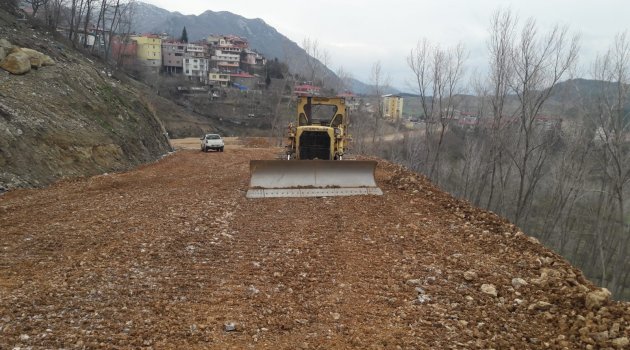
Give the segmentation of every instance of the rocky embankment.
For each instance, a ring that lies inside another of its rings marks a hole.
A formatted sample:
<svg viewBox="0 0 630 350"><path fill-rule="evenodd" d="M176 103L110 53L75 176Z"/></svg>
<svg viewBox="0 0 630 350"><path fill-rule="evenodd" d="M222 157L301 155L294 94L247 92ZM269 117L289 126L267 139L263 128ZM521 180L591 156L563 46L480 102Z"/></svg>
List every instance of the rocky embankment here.
<svg viewBox="0 0 630 350"><path fill-rule="evenodd" d="M0 10L0 91L0 189L46 185L61 178L82 176L125 169L154 160L171 150L162 125L143 91L118 79L102 64L73 49L68 44L56 40L48 33L42 32Z"/></svg>

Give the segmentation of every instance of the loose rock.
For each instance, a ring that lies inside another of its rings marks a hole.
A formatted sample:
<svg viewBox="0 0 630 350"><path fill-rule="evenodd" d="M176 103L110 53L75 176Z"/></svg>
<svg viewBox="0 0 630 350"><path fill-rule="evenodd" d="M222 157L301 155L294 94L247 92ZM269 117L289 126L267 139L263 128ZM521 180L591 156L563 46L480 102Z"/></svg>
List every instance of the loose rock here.
<svg viewBox="0 0 630 350"><path fill-rule="evenodd" d="M536 310L541 311L550 309L552 306L552 304L544 301L538 301L538 302L531 304L528 306L528 310Z"/></svg>
<svg viewBox="0 0 630 350"><path fill-rule="evenodd" d="M409 285L422 285L423 281L420 279L410 279L405 282Z"/></svg>
<svg viewBox="0 0 630 350"><path fill-rule="evenodd" d="M474 281L478 276L476 272L472 270L467 270L469 271L464 272L464 279L467 281Z"/></svg>
<svg viewBox="0 0 630 350"><path fill-rule="evenodd" d="M229 332L237 331L236 330L236 323L232 322L231 322L224 324L224 331Z"/></svg>
<svg viewBox="0 0 630 350"><path fill-rule="evenodd" d="M522 287L523 286L527 285L527 283L524 279L520 278L513 278L511 282L513 287L516 289L518 289Z"/></svg>
<svg viewBox="0 0 630 350"><path fill-rule="evenodd" d="M585 303L587 308L592 310L593 309L599 309L602 305L608 301L611 295L610 291L606 288L602 288L588 293L585 297Z"/></svg>
<svg viewBox="0 0 630 350"><path fill-rule="evenodd" d="M491 295L495 297L498 295L497 292L496 288L494 285L490 284L482 284L481 289L482 292L486 294Z"/></svg>
<svg viewBox="0 0 630 350"><path fill-rule="evenodd" d="M620 337L622 338L617 338L612 340L612 344L615 348L620 349L627 347L629 344L630 346L630 340L626 337Z"/></svg>
<svg viewBox="0 0 630 350"><path fill-rule="evenodd" d="M609 338L609 332L607 331L602 331L604 332L599 332L594 334L593 337L597 342L606 342Z"/></svg>

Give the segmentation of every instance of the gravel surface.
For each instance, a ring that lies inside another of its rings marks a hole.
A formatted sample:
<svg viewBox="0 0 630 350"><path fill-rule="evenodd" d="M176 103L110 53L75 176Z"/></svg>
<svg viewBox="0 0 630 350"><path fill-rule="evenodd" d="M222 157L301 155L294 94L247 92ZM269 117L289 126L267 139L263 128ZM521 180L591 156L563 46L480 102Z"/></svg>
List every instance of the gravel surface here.
<svg viewBox="0 0 630 350"><path fill-rule="evenodd" d="M12 191L0 196L0 349L40 349L63 348L317 349L355 348L360 349L573 349L628 348L630 325L630 304L609 300L609 294L585 280L581 272L500 217L475 208L436 189L422 177L385 162L379 162L377 181L385 196L247 200L245 194L249 180L249 159L272 159L278 149L227 148L224 153L182 150L158 162L129 172L61 182L45 189Z"/></svg>

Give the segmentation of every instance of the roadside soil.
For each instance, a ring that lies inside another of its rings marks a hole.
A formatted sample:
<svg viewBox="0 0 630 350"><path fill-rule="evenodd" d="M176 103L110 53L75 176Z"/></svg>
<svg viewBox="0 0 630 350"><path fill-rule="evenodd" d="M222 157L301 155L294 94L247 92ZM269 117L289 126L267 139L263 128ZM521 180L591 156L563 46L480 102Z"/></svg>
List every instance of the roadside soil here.
<svg viewBox="0 0 630 350"><path fill-rule="evenodd" d="M192 140L189 149L175 141L176 153L133 171L60 182L44 189L10 191L0 197L0 349L102 348L271 349L573 349L626 348L630 329L630 304L608 300L605 293L586 280L581 272L500 217L475 208L438 190L421 176L380 160L376 175L384 196L274 199L246 199L250 159L273 159L280 149L245 147L228 143L225 152L201 153Z"/></svg>
<svg viewBox="0 0 630 350"><path fill-rule="evenodd" d="M223 137L226 149L244 148L268 148L272 146L274 141L272 139L264 137ZM177 150L195 150L200 149L200 142L199 138L191 137L193 138L186 138L170 140L172 147ZM283 152L280 149L276 152Z"/></svg>

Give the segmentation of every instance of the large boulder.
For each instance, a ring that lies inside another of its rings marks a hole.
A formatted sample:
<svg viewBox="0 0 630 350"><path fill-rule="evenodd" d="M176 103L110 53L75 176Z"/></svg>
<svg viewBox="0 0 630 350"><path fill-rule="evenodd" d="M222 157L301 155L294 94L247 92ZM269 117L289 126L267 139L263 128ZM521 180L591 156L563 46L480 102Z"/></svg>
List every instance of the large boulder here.
<svg viewBox="0 0 630 350"><path fill-rule="evenodd" d="M0 67L14 74L23 74L28 72L32 68L36 69L42 66L48 66L55 65L55 61L51 57L33 49L25 48L19 48L11 45L9 42L4 39L0 39L0 51L5 51L10 50L9 56L2 57L2 52L0 52ZM28 60L28 69L26 66Z"/></svg>
<svg viewBox="0 0 630 350"><path fill-rule="evenodd" d="M55 62L51 57L40 52L32 49L26 48L20 48L19 50L27 54L35 63L39 63L38 67L41 66L50 66L55 65Z"/></svg>
<svg viewBox="0 0 630 350"><path fill-rule="evenodd" d="M31 61L29 55L21 51L17 51L10 54L6 57L0 62L0 68L1 68L13 74L19 75L20 74L24 74L30 71L31 67Z"/></svg>

